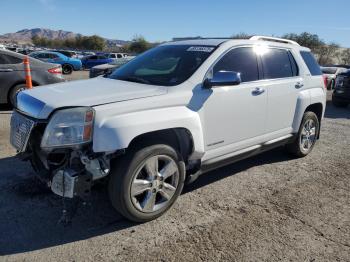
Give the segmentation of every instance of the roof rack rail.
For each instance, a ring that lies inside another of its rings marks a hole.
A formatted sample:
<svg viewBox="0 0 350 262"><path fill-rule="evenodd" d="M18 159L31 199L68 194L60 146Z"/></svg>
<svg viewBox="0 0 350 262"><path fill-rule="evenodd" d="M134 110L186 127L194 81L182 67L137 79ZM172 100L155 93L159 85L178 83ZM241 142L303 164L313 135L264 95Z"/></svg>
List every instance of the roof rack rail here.
<svg viewBox="0 0 350 262"><path fill-rule="evenodd" d="M249 39L252 40L258 40L273 41L282 43L286 43L300 46L297 42L292 40L280 38L265 36L253 36Z"/></svg>

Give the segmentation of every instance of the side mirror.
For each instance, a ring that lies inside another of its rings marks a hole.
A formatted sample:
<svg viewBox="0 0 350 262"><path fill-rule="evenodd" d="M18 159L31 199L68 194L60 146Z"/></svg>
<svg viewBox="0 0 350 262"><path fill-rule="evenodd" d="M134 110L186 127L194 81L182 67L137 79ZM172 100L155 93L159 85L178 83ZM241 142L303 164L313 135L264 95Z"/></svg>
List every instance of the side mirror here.
<svg viewBox="0 0 350 262"><path fill-rule="evenodd" d="M241 81L240 73L239 73L232 71L220 71L216 73L215 73L213 77L211 79L207 78L204 82L204 87L208 89L217 86L223 86L238 85L242 82Z"/></svg>

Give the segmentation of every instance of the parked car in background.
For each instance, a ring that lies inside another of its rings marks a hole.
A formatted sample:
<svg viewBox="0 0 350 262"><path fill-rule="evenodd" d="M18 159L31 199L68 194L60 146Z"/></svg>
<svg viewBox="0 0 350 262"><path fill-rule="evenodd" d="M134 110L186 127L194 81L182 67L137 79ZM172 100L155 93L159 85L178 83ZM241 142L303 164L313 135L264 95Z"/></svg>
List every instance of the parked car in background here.
<svg viewBox="0 0 350 262"><path fill-rule="evenodd" d="M31 50L27 49L21 49L23 50L19 50L16 52L24 55L29 55L31 52Z"/></svg>
<svg viewBox="0 0 350 262"><path fill-rule="evenodd" d="M98 65L105 64L113 62L113 59L106 57L108 56L102 55L90 55L92 56L87 56L81 59L82 64L84 69L89 69L93 67Z"/></svg>
<svg viewBox="0 0 350 262"><path fill-rule="evenodd" d="M124 53L110 53L106 55L108 58L116 59L120 59L128 57L128 54Z"/></svg>
<svg viewBox="0 0 350 262"><path fill-rule="evenodd" d="M0 44L0 50L5 50L7 48L2 44Z"/></svg>
<svg viewBox="0 0 350 262"><path fill-rule="evenodd" d="M99 65L94 67L90 68L89 77L92 78L102 75L107 75L111 73L116 69L130 61L133 58L127 57L125 58L117 59L110 63L106 64Z"/></svg>
<svg viewBox="0 0 350 262"><path fill-rule="evenodd" d="M16 53L11 51L5 50L0 50L0 104L7 103L13 105L15 104L15 100L17 93L25 88L25 75L23 63L24 55ZM30 57L30 62L32 81L34 86L38 86L50 84L55 83L63 82L62 71L61 65L46 63L36 59Z"/></svg>
<svg viewBox="0 0 350 262"><path fill-rule="evenodd" d="M73 58L78 58L77 53L75 51L63 50L55 50L53 51L58 52L68 57Z"/></svg>
<svg viewBox="0 0 350 262"><path fill-rule="evenodd" d="M349 105L350 103L350 70L347 70L340 73L336 76L335 85L332 97L332 102L334 106L339 107L345 107Z"/></svg>
<svg viewBox="0 0 350 262"><path fill-rule="evenodd" d="M74 69L74 71L81 70L82 68L82 62L78 59L74 58L70 58L62 54L57 52L45 51L37 51L39 52L34 52L29 55L42 61L51 63L60 64L62 67L62 73L65 74L71 74Z"/></svg>
<svg viewBox="0 0 350 262"><path fill-rule="evenodd" d="M323 74L326 78L327 84L327 88L328 90L332 90L334 88L335 84L335 80L337 75L342 72L347 70L346 68L338 67L321 67L322 72Z"/></svg>
<svg viewBox="0 0 350 262"><path fill-rule="evenodd" d="M96 54L94 52L84 51L80 51L78 52L77 53L77 58L81 59L87 56L94 55Z"/></svg>

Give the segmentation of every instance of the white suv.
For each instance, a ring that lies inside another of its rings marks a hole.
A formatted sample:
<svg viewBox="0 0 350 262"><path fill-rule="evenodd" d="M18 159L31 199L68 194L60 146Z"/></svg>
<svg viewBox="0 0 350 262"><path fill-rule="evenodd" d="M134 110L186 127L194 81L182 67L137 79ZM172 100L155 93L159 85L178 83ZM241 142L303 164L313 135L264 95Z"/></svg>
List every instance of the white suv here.
<svg viewBox="0 0 350 262"><path fill-rule="evenodd" d="M95 181L108 176L110 200L115 208L128 219L141 222L155 219L169 209L180 194L186 181L191 182L200 174L221 166L284 144L287 150L300 158L310 153L320 133L320 124L324 114L326 102L326 92L320 68L309 49L300 46L295 42L283 39L256 36L248 40L216 39L203 39L165 43L144 53L107 76L37 88L19 93L17 100L17 108L13 114L11 122L11 142L23 159L29 159L37 173L48 181L53 192L64 197L86 197Z"/></svg>

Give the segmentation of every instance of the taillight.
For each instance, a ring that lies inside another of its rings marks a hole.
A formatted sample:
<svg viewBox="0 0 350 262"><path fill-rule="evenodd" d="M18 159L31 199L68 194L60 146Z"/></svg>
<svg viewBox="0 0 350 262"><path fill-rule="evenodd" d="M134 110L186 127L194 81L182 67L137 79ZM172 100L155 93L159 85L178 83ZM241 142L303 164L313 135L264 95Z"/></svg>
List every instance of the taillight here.
<svg viewBox="0 0 350 262"><path fill-rule="evenodd" d="M327 90L327 76L323 75L324 85L324 86Z"/></svg>
<svg viewBox="0 0 350 262"><path fill-rule="evenodd" d="M60 67L54 67L56 68L52 68L48 70L49 73L56 74L62 74L62 68Z"/></svg>

